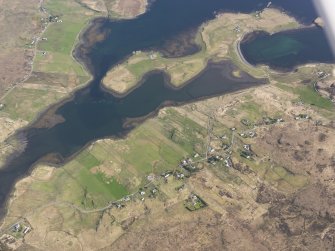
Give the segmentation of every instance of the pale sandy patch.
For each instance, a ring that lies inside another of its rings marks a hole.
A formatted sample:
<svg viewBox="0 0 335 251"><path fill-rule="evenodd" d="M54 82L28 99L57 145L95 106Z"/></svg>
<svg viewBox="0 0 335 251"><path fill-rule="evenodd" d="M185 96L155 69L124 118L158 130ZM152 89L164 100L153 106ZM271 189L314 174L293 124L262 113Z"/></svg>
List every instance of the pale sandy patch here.
<svg viewBox="0 0 335 251"><path fill-rule="evenodd" d="M132 86L135 84L136 80L135 76L127 69L125 67L119 66L108 72L104 79L103 78L103 83L105 87L114 91L118 93L123 93L127 91ZM133 83L130 87L129 83Z"/></svg>
<svg viewBox="0 0 335 251"><path fill-rule="evenodd" d="M122 17L123 18L133 18L145 12L148 4L148 0L115 0L112 5L111 10Z"/></svg>
<svg viewBox="0 0 335 251"><path fill-rule="evenodd" d="M107 12L107 9L103 0L81 0L81 2L89 8L95 11L102 12Z"/></svg>
<svg viewBox="0 0 335 251"><path fill-rule="evenodd" d="M103 163L103 164L92 168L90 171L95 174L98 173L102 173L106 175L108 177L112 177L116 175L121 172L121 168L115 163L111 161L109 162Z"/></svg>

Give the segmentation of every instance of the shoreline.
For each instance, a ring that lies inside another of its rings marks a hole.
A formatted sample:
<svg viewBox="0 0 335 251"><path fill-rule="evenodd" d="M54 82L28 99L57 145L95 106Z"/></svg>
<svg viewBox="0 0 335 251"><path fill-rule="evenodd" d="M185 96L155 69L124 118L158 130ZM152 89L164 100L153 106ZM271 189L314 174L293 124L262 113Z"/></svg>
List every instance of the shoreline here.
<svg viewBox="0 0 335 251"><path fill-rule="evenodd" d="M168 107L177 107L192 103L200 102L204 100L213 98L244 91L248 89L255 88L258 86L263 86L269 83L264 79L258 79L262 82L251 84L248 86L235 91L229 91L224 93L216 94L211 95L193 99L189 101L181 102L172 102L168 101L164 102L160 105L154 110L147 115L139 118L127 120L124 122L123 126L125 130L118 135L104 137L100 138L96 138L91 140L84 145L81 149L69 157L60 159L59 163L47 162L43 157L35 162L29 167L24 175L16 178L12 185L11 191L3 210L6 211L11 201L12 197L15 192L15 186L18 181L30 176L33 171L39 164L43 164L48 165L55 168L62 166L72 160L93 143L98 140L109 139L114 140L118 140L126 138L129 133L138 125L148 119L155 117L161 109ZM169 80L169 76L164 72L158 71L164 74L164 84L170 88L175 89L181 89L182 87L177 88L173 88ZM153 74L157 71L153 72L149 72L146 77L142 79L141 84L143 84L148 77ZM220 65L224 63L229 63L230 65L234 65L229 61L226 60L219 63L210 63L216 65ZM0 216L1 220L6 214ZM20 133L26 133L23 129ZM58 107L63 104L57 104ZM197 76L198 78L203 72ZM183 85L186 86L189 82ZM138 85L137 88L141 86L142 85ZM56 153L49 153L52 154L58 154ZM5 168L2 170L6 170L6 165ZM209 65L206 69L208 69ZM28 128L24 129L27 130Z"/></svg>
<svg viewBox="0 0 335 251"><path fill-rule="evenodd" d="M251 64L247 61L243 55L242 51L241 50L241 43L246 35L250 34L248 33L244 34L243 34L241 38L236 41L236 45L235 46L236 52L239 58L242 62L244 64L250 67L258 67ZM262 64L261 66L263 66Z"/></svg>
<svg viewBox="0 0 335 251"><path fill-rule="evenodd" d="M243 43L247 36L251 37L247 39L253 39L259 35L259 34L271 37L275 34L288 34L296 32L301 32L306 31L324 29L314 24L312 24L308 26L303 26L295 29L291 29L279 31L274 33L272 33L262 30L257 30L244 34L243 35L238 43L236 47L239 57L243 63L255 68L260 67L265 67L272 72L276 74L290 73L301 67L317 64L335 64L335 58L333 61L323 62L316 61L311 60L304 63L297 64L291 67L285 68L283 68L269 64L262 63L254 64L248 62L243 55L243 53L241 47L241 43Z"/></svg>
<svg viewBox="0 0 335 251"><path fill-rule="evenodd" d="M103 15L90 18L77 35L72 47L71 53L69 55L74 61L78 63L83 70L89 75L89 79L82 84L77 86L72 90L64 97L55 103L47 106L41 111L37 113L36 117L30 122L26 125L10 133L6 140L12 137L17 137L17 135L22 135L43 117L53 109L56 111L59 107L73 99L76 92L88 86L90 82L94 80L94 76L91 71L81 59L76 57L75 53L79 45L85 41L82 40L84 33L94 26L94 22L102 18L109 19L108 12ZM11 202L12 196L15 192L15 186L18 181L30 176L33 170L38 164L43 163L47 164L49 163L41 161L41 162L38 161L29 167L27 174L19 177L14 181L10 192L7 196L7 198L2 209L0 206L0 231L3 223L8 207ZM31 62L32 62L31 70L28 76L27 76L21 81L16 84L24 83L30 78L33 71L33 66L36 55L38 43L35 43L34 52L34 56ZM0 170L5 170L8 163L8 159L10 159L17 156L18 152L14 150L14 152L5 157L6 159L4 163L0 168ZM121 18L116 20L129 20L137 18L141 15L145 14L151 6L152 2L149 3L151 4L147 4L145 11L139 15L126 19ZM10 92L14 90L17 86L15 85L1 97L0 96L0 101L4 99ZM47 30L50 25L49 22L39 35L42 36ZM40 0L38 6L38 10L42 7L44 0ZM87 147L87 146L93 142L89 142L83 149ZM20 154L24 152L26 145L23 150L24 151L20 151Z"/></svg>
<svg viewBox="0 0 335 251"><path fill-rule="evenodd" d="M78 86L65 97L57 103L45 108L36 118L36 119L23 128L20 129L14 133L14 135L25 131L44 116L51 109L56 109L65 103L71 101L78 90L87 87L94 79L94 77L89 70L87 72L91 75L91 79L82 85ZM77 44L74 43L74 49L71 54L76 61L83 67L87 70L87 68L84 63L73 54L78 46L80 46L80 43L84 42L82 39L83 34L93 25L95 21L102 17L95 17L87 23L88 27L85 26L81 32L79 33L77 37L79 40ZM14 191L15 185L17 182L25 177L30 176L31 172L38 164L43 163L47 163L42 161L40 162L38 161L29 167L28 172L26 175L17 178L13 184L12 190L4 207L7 211L7 203L10 203L10 200ZM74 158L82 151L88 146L94 142L99 139L96 139L89 142L83 147L77 153L63 161L66 162ZM159 110L166 106L163 105L158 108L144 119L150 118L151 116L155 116ZM132 91L140 86L138 82L134 87L134 88L127 92L124 96L128 95ZM182 88L184 86L188 84L191 80L190 79L176 89ZM204 97L204 98L191 102L198 102L204 99L208 99L210 97ZM187 103L177 104L177 105L173 104L173 106L181 106ZM106 139L113 139L116 137L106 137ZM2 220L3 215L0 215L0 223ZM205 71L207 66L200 72ZM216 96L222 96L221 94ZM227 93L232 93L231 91ZM129 134L127 132L125 135ZM215 95L212 97L216 97Z"/></svg>
<svg viewBox="0 0 335 251"><path fill-rule="evenodd" d="M227 92L222 94L209 96L198 98L194 100L186 102L172 102L168 101L163 103L148 115L139 118L133 119L128 119L124 122L123 126L126 130L118 136L109 136L101 138L97 138L92 140L88 142L77 152L70 156L66 158L62 158L61 162L57 164L50 162L46 161L42 158L34 163L27 169L27 173L19 177L17 177L12 186L11 191L4 205L3 210L0 214L0 231L3 231L2 226L5 222L4 221L8 207L11 203L14 198L13 197L16 190L15 188L17 183L22 180L26 178L31 176L32 172L40 165L46 165L53 168L59 168L65 164L73 160L79 155L86 149L99 140L124 140L132 130L136 128L140 123L153 118L156 117L160 110L170 107L179 107L193 103L201 102L208 99L211 99L231 94L232 95L242 93L248 90L268 85L265 81L264 83L257 84L253 84L247 87L237 90L231 92ZM167 74L164 76L168 78ZM56 153L50 153L53 154L58 154Z"/></svg>
<svg viewBox="0 0 335 251"><path fill-rule="evenodd" d="M202 34L204 29L209 26L212 22L225 16L226 15L242 15L243 19L240 20L247 20L246 16L252 17L252 13L245 13L225 12L224 10L217 12L214 18L206 21L196 28L196 33L194 41L199 48L197 52L189 54L187 53L183 55L176 57L177 60L184 58L195 56L195 59L201 60L205 67L201 69L199 73L203 71L210 60L218 59L218 61L225 59L230 58L229 52L224 56L217 57L217 52L212 55L213 51L209 51L208 55L206 54L207 46ZM129 94L132 90L136 89L136 86L141 79L137 78L136 74L130 72L128 77L132 76L136 80L131 80L130 84L125 83L125 87L121 91L117 91L118 87L113 88L113 84L109 88L108 79L106 83L104 81L109 72L114 68L110 68L105 75L101 77L101 82L100 87L104 90L119 96L123 96ZM232 43L232 47L238 47L234 49L239 61L245 66L244 70L249 71L248 69L255 69L259 67L251 64L244 57L240 47L240 44L243 40L245 36L260 29L256 21L254 25L256 28L248 30L236 39L236 41ZM304 27L309 28L297 20L295 16L290 16L284 13L278 8L270 7L272 8L264 8L261 12L267 11L268 13L272 11L277 13L277 15L283 15L290 19L287 23L293 22L297 24L298 28L289 28L281 27L281 24L272 26L279 31L270 31L267 33L276 33L289 30L298 30ZM120 66L124 69L128 70L126 61L132 58L137 59L133 55L129 55L128 57L115 64L115 66ZM158 65L154 65L152 70L159 70L160 66L164 67L165 62L158 61ZM170 58L165 56L159 49L152 52L162 54L161 60L169 60ZM205 53L204 59L201 57L197 58L196 55L200 53ZM273 28L266 26L262 29L267 31ZM198 73L197 74L182 82L187 82L195 77ZM172 77L172 73L165 70ZM183 86L184 84L178 84L178 86ZM147 53L149 52L144 50L143 53ZM250 29L250 27L246 28Z"/></svg>
<svg viewBox="0 0 335 251"><path fill-rule="evenodd" d="M84 42L83 37L86 32L96 24L94 23L100 19L110 19L107 14L106 16L99 16L90 18L77 35L72 47L72 51L71 51L70 55L82 68L88 74L90 78L85 82L79 85L78 85L65 96L55 103L47 106L41 111L37 113L36 117L30 122L26 125L11 133L6 139L6 140L11 137L15 136L16 134L20 134L24 133L27 129L32 128L35 123L36 123L44 116L52 110L56 111L60 106L70 101L74 98L75 93L81 89L88 87L90 82L94 81L94 76L86 65L85 62L75 55L77 48ZM132 18L124 19L120 18L114 20L127 20L134 19L138 18L139 15ZM0 101L12 90L16 88L15 85L13 88L0 98ZM19 83L23 83L29 79L33 70L27 78ZM146 11L148 11L152 3L151 1L147 6ZM45 0L40 0L39 9ZM49 23L43 31L41 35L46 31L49 26ZM4 168L6 164L2 166L1 165L0 170ZM11 154L6 158L10 158L12 154ZM37 48L38 43L34 46ZM141 15L145 13L144 11ZM15 155L14 151L13 155Z"/></svg>

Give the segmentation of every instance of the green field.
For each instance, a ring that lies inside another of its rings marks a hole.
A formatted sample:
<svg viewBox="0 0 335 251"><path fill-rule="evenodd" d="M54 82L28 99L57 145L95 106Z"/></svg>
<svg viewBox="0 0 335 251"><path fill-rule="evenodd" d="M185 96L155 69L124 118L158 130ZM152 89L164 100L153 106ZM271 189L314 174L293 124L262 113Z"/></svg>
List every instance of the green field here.
<svg viewBox="0 0 335 251"><path fill-rule="evenodd" d="M72 51L74 46L78 41L78 36L81 30L87 25L88 21L96 15L96 13L88 10L80 5L79 3L70 1L60 0L50 1L50 0L45 3L45 7L51 15L59 16L59 19L63 22L57 23L57 22L49 24L47 31L42 36L48 40L44 41L40 41L38 45L38 50L41 51L37 56L34 65L34 71L56 72L80 75L81 76L87 76L87 73L83 70L81 65L72 58ZM46 52L46 55L42 55L42 51Z"/></svg>
<svg viewBox="0 0 335 251"><path fill-rule="evenodd" d="M47 90L43 90L23 88L17 88L7 96L4 101L6 105L4 109L0 113L13 119L22 119L28 121L32 121L40 111L44 110L47 106L52 104L56 102L65 95L64 94Z"/></svg>
<svg viewBox="0 0 335 251"><path fill-rule="evenodd" d="M296 94L298 97L298 99L307 104L331 111L335 110L332 101L323 97L317 92L315 91L313 87L309 86L304 86L294 87L284 84L277 84L278 87L283 90L292 93Z"/></svg>
<svg viewBox="0 0 335 251"><path fill-rule="evenodd" d="M72 75L83 76L88 76L88 73L84 70L82 66L75 61L69 54L67 54L56 52L48 51L46 55L45 56L40 53L37 54L34 65L34 71L38 72L57 73Z"/></svg>
<svg viewBox="0 0 335 251"><path fill-rule="evenodd" d="M183 116L178 112L172 109L166 109L166 114L157 120L149 120L144 124L132 131L129 136L125 139L114 141L110 140L100 141L96 143L91 147L84 150L77 156L63 167L56 170L51 181L35 181L31 192L45 193L54 200L61 201L67 201L88 209L106 206L108 202L120 199L126 195L135 192L149 181L145 178L150 174L154 174L158 176L163 172L175 170L178 166L180 160L194 153L194 144L198 144L203 145L205 137L197 135L201 133L205 135L205 129L191 120ZM166 130L168 128L181 135L172 137Z"/></svg>
<svg viewBox="0 0 335 251"><path fill-rule="evenodd" d="M87 24L89 20L97 15L97 13L90 11L74 1L58 0L47 0L43 5L51 15L58 15L62 22L49 24L45 33L40 36L46 40L40 40L37 46L37 51L35 59L33 63L33 71L32 75L26 82L34 85L33 89L28 86L15 88L4 100L5 108L1 112L2 116L7 116L13 119L22 119L31 122L37 115L50 105L55 103L66 96L76 87L84 84L89 80L90 76L83 68L72 56L72 52L74 45L78 42L77 37L80 32Z"/></svg>
<svg viewBox="0 0 335 251"><path fill-rule="evenodd" d="M259 161L251 160L241 157L237 152L232 156L241 163L245 163L249 168L265 181L275 187L279 190L285 192L290 192L295 191L307 185L309 179L305 176L296 174L296 175L291 173L287 170L281 166L277 165L273 165L273 163L265 161Z"/></svg>

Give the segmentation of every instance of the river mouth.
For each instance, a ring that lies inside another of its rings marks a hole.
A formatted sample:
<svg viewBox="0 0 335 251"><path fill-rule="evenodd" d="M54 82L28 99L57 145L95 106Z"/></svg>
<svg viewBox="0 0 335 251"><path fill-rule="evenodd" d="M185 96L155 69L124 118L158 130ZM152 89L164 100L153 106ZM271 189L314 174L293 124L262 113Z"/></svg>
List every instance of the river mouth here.
<svg viewBox="0 0 335 251"><path fill-rule="evenodd" d="M5 204L16 181L29 173L31 167L46 156L51 164L61 164L67 161L88 144L95 140L108 137L117 138L123 137L134 127L134 123L127 123L131 121L140 124L147 118L154 115L163 106L179 105L207 98L212 97L266 83L266 79L256 79L246 73L242 72L238 78L233 76L232 71L237 67L226 61L219 63L210 63L204 71L186 85L178 89L171 88L168 76L162 72L154 72L147 74L140 85L126 96L118 97L106 91L101 88L101 80L108 70L129 56L133 51L163 48L167 41L179 35L198 27L203 23L214 18L216 13L222 11L250 13L250 12L263 9L269 2L265 0L250 1L240 0L232 1L212 0L208 1L198 0L192 0L192 6L188 1L172 0L155 0L151 7L150 11L134 20L116 21L100 18L92 22L93 26L100 23L96 32L104 33L104 39L89 43L88 36L89 32L84 32L74 54L86 67L93 74L93 79L88 86L75 92L72 98L54 106L51 114L42 115L36 123L20 132L24 134L27 140L26 150L8 162L6 166L0 170L0 216L5 213ZM298 12L302 8L288 0L274 0L273 2L297 15L306 22L312 21L316 17L310 1L305 7L309 10L308 15ZM57 120L49 122L48 126L37 126L39 121L54 114L59 116ZM192 45L182 52L177 51L177 56L194 52L198 49Z"/></svg>
<svg viewBox="0 0 335 251"><path fill-rule="evenodd" d="M319 27L311 27L307 28L285 31L271 34L261 31L256 31L246 35L240 44L240 47L243 58L250 64L255 66L262 65L266 65L275 70L283 72L288 72L293 70L299 66L312 63L334 63L335 61L328 41L323 29Z"/></svg>

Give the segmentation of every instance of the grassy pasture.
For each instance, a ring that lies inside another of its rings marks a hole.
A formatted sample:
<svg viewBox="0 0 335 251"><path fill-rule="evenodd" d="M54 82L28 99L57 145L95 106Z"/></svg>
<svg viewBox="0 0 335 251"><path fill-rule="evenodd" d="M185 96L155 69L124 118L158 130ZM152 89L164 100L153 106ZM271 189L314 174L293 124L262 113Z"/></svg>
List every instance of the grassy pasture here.
<svg viewBox="0 0 335 251"><path fill-rule="evenodd" d="M292 86L285 84L277 84L278 87L283 90L292 93L296 94L298 97L298 99L305 103L319 108L329 110L327 111L332 111L334 110L334 106L332 102L330 100L323 97L318 93L315 91L313 87L309 86L297 86L299 87Z"/></svg>
<svg viewBox="0 0 335 251"><path fill-rule="evenodd" d="M104 207L109 201L118 200L126 195L136 191L145 184L148 183L147 175L152 174L159 175L164 172L178 168L178 164L181 159L193 153L193 145L196 141L199 143L204 142L192 133L204 133L205 129L191 120L183 116L178 112L171 108L158 120L149 120L144 124L133 130L126 139L116 140L102 140L95 143L90 147L86 149L63 167L55 170L51 180L45 181L37 181L33 183L33 191L43 194L47 194L50 199L60 201L68 201L82 207L88 208ZM180 131L180 138L177 140L171 138L165 130L166 126Z"/></svg>

